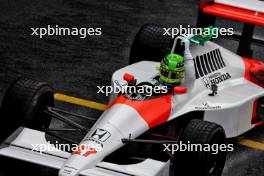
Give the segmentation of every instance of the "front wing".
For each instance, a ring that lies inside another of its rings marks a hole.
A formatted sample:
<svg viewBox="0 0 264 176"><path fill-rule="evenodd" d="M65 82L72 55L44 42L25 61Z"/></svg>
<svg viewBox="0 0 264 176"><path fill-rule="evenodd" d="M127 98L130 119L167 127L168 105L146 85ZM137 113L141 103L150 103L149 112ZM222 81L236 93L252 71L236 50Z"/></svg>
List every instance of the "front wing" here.
<svg viewBox="0 0 264 176"><path fill-rule="evenodd" d="M45 138L45 133L43 132L21 127L10 136L0 147L0 155L2 156L20 160L34 164L36 164L59 170L63 166L65 162L72 154L58 150L54 151L46 151L44 152L36 151L33 146L35 144L48 144ZM79 176L168 176L169 172L170 160L167 163L151 159L147 159L137 164L125 165L121 165L105 162L101 162L96 165L96 167L82 171Z"/></svg>

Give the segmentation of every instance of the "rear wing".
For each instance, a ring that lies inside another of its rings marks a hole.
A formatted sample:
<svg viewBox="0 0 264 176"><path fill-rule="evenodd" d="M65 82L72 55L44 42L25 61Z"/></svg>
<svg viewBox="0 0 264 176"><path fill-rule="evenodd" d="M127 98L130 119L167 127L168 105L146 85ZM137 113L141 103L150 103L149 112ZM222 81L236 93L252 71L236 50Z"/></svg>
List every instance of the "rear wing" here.
<svg viewBox="0 0 264 176"><path fill-rule="evenodd" d="M242 56L250 58L252 57L253 51L250 49L251 43L255 43L259 45L264 46L264 41L260 39L253 38L254 31L255 25L264 26L264 1L256 0L200 0L199 13L197 23L197 27L207 27L211 25L215 26L216 17L220 17L238 21L244 22L244 26L241 35L234 34L233 39L237 39L240 41L237 53Z"/></svg>

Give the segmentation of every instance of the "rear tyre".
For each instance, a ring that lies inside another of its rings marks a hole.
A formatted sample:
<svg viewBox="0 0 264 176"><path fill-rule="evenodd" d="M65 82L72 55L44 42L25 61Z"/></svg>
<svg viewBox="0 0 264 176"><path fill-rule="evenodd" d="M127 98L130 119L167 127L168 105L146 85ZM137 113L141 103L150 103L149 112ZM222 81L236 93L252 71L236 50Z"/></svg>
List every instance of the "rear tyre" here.
<svg viewBox="0 0 264 176"><path fill-rule="evenodd" d="M11 84L6 93L3 99L1 108L0 109L0 120L1 118L0 127L0 143L4 140L9 136L20 126L22 126L38 130L42 130L47 129L49 125L52 118L44 114L41 111L44 107L49 106L54 106L54 102L53 91L51 87L47 83L43 82L39 82L32 79L26 78L20 78Z"/></svg>
<svg viewBox="0 0 264 176"><path fill-rule="evenodd" d="M187 143L194 144L202 144L203 147L205 143L206 144L210 144L211 150L213 145L218 147L218 154L214 149L210 151L200 151L178 152L175 158L176 158L175 165L175 172L180 174L178 175L187 176L191 175L202 176L221 176L225 164L226 156L226 151L220 151L219 149L221 144L226 145L227 144L226 137L224 130L222 127L214 123L209 122L197 119L194 119L189 122L184 130L180 139L182 143L189 144Z"/></svg>
<svg viewBox="0 0 264 176"><path fill-rule="evenodd" d="M131 48L129 60L129 64L132 64L141 61L146 60L160 62L165 55L166 55L166 51L169 50L172 43L172 41L171 37L167 35L163 35L164 31L163 26L161 26L153 24L147 24L143 26L142 26L138 33L137 34L134 40Z"/></svg>

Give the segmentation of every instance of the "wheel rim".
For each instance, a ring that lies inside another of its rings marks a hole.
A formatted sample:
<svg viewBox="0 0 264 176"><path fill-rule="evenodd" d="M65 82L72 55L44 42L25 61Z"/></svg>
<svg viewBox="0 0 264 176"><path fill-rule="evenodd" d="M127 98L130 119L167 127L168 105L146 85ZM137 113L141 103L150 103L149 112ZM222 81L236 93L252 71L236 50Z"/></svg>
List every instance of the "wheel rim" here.
<svg viewBox="0 0 264 176"><path fill-rule="evenodd" d="M54 102L53 93L48 86L43 88L43 93L39 95L36 95L36 97L32 98L36 100L36 101L33 100L34 107L33 112L30 117L28 114L29 119L26 120L24 125L27 127L39 130L44 130L49 127L49 125L51 121L51 117L47 116L47 115L42 113L42 110L47 106L54 106Z"/></svg>

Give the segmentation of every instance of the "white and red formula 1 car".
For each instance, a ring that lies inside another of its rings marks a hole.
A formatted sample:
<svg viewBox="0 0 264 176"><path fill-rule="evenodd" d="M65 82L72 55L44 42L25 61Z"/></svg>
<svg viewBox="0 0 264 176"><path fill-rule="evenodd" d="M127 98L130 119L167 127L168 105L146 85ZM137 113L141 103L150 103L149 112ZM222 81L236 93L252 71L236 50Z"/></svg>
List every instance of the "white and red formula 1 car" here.
<svg viewBox="0 0 264 176"><path fill-rule="evenodd" d="M259 125L264 121L263 110L264 98L264 64L259 61L242 57L212 42L206 42L204 46L192 45L190 50L194 59L195 79L191 87L187 87L177 86L167 93L154 94L150 97L140 92L132 95L122 94L111 94L109 107L94 124L90 130L66 118L63 114L69 114L80 118L84 117L55 108L52 88L48 84L24 78L13 83L8 90L3 100L1 110L0 139L2 143L0 150L0 155L38 164L57 169L60 176L168 176L170 171L170 160L173 164L175 173L181 175L214 176L221 175L225 162L226 151L220 151L216 154L206 151L184 152L177 152L172 155L168 150L164 150L164 144L176 144L180 142L198 144L226 144L226 138L237 137ZM171 40L162 35L163 29L155 25L145 25L138 33L133 44L130 57L130 65L116 71L112 76L112 87L118 81L121 85L131 81L142 86L153 86L157 80L159 62L164 55L163 51L170 46ZM51 116L72 126L82 132L87 133L79 145L80 149L70 153L59 150L41 152L33 148L32 144L48 144L44 134L49 131ZM180 41L176 46L176 51L184 50ZM81 146L90 146L89 148Z"/></svg>

